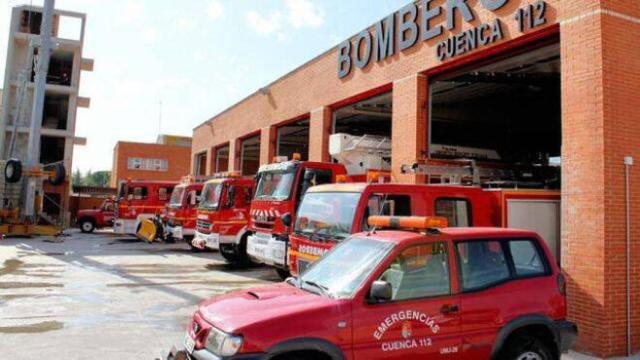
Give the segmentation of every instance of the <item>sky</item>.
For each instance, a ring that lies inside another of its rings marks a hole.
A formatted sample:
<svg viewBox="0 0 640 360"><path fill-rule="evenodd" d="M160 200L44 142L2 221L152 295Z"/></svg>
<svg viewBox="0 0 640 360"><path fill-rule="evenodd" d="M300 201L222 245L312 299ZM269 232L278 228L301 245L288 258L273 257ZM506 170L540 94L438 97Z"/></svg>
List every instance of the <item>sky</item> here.
<svg viewBox="0 0 640 360"><path fill-rule="evenodd" d="M90 109L78 108L76 136L88 138L86 146L75 146L73 165L74 169L98 171L111 169L114 146L118 140L154 142L159 133L191 136L193 128L266 85L410 2L406 0L111 0L56 0L56 8L87 13L83 57L95 59L94 72L82 72L80 96L91 97ZM13 6L25 4L42 5L43 0L0 0L0 79L4 79L10 11Z"/></svg>

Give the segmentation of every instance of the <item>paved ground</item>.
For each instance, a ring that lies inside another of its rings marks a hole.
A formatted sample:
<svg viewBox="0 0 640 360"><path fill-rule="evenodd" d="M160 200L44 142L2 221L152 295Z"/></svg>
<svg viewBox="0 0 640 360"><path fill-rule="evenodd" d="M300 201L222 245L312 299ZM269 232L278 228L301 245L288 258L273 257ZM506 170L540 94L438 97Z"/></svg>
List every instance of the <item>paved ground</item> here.
<svg viewBox="0 0 640 360"><path fill-rule="evenodd" d="M155 359L166 353L174 343L181 341L187 321L200 300L235 289L279 280L271 269L262 268L240 271L227 268L217 253L192 253L186 244L165 244L149 245L130 238L119 238L107 233L85 235L72 231L70 237L61 238L13 239L0 240L0 358L16 360L40 358L51 359Z"/></svg>
<svg viewBox="0 0 640 360"><path fill-rule="evenodd" d="M182 341L186 324L198 302L211 296L244 287L252 286L279 280L273 271L264 267L241 271L227 268L217 253L192 253L186 244L165 244L149 245L130 238L116 237L108 233L84 235L72 230L71 236L62 238L12 239L0 240L0 358L14 360L39 358L52 359L158 359L167 353L171 346ZM581 360L594 359L576 354L566 355L562 360Z"/></svg>

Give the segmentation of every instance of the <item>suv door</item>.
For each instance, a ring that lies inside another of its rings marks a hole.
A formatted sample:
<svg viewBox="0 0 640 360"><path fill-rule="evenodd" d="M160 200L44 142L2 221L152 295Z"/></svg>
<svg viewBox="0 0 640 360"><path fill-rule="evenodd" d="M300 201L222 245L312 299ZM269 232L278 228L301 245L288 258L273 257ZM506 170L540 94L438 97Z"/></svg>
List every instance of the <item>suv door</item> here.
<svg viewBox="0 0 640 360"><path fill-rule="evenodd" d="M354 306L353 315L354 358L366 360L375 359L458 359L461 347L459 308L459 297L452 292L451 250L447 242L427 242L417 245L412 245L401 251L377 279L391 283L392 299L382 303L367 302L361 306Z"/></svg>

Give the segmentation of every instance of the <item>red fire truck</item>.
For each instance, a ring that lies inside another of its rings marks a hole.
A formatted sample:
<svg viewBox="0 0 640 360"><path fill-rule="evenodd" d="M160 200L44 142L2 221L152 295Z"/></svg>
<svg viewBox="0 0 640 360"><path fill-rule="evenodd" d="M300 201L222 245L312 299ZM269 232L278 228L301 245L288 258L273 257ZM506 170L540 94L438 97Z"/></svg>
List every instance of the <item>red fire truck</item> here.
<svg viewBox="0 0 640 360"><path fill-rule="evenodd" d="M559 221L559 207L560 193L552 190L494 190L468 186L346 183L323 185L309 189L300 205L295 225L289 240L288 263L291 273L296 276L303 272L312 263L351 234L369 230L367 219L373 215L404 216L439 216L447 219L450 227L514 227L537 231L543 234L554 254L558 255Z"/></svg>
<svg viewBox="0 0 640 360"><path fill-rule="evenodd" d="M246 246L248 233L247 226L249 219L248 214L254 187L254 180L241 177L235 173L217 175L215 179L208 181L204 186L199 206L197 212L197 226L192 245L200 249L208 248L220 251L221 255L230 263L239 265L248 263L246 255Z"/></svg>
<svg viewBox="0 0 640 360"><path fill-rule="evenodd" d="M166 215L163 220L163 227L164 237L176 240L186 240L190 242L195 235L196 227L198 200L204 185L203 182L197 182L190 178L174 188L170 201L167 205Z"/></svg>
<svg viewBox="0 0 640 360"><path fill-rule="evenodd" d="M290 231L295 221L295 216L298 204L308 188L317 185L335 182L338 176L347 174L345 167L340 164L302 161L294 160L262 166L259 170L255 195L251 205L249 229L252 233L248 237L246 252L253 262L275 266L281 277L286 278L288 275L286 257L287 245Z"/></svg>
<svg viewBox="0 0 640 360"><path fill-rule="evenodd" d="M135 235L142 220L154 217L162 213L170 199L173 189L179 183L163 181L131 180L127 180L120 183L117 199L116 218L114 222L114 233L119 234L130 234Z"/></svg>

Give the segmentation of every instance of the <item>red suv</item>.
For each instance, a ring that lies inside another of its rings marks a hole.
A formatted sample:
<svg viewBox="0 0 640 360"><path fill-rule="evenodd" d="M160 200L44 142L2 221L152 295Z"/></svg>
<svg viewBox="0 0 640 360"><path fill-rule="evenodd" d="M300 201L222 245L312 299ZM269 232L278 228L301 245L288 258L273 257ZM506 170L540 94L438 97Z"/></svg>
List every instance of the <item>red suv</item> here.
<svg viewBox="0 0 640 360"><path fill-rule="evenodd" d="M409 227L423 231L380 230L353 235L314 264L297 279L291 278L284 283L235 292L205 301L199 307L188 327L183 351L174 353L186 358L205 359L275 359L279 360L372 359L556 359L572 345L577 335L577 326L566 320L565 280L544 241L534 232L497 228L427 228L438 222L428 218L405 218L371 217L370 224L380 227Z"/></svg>

